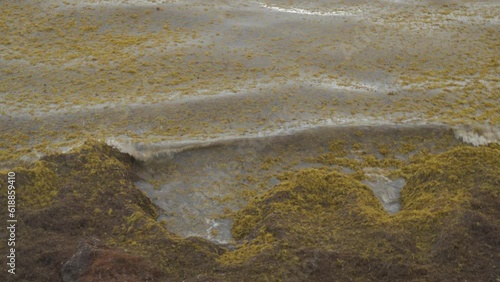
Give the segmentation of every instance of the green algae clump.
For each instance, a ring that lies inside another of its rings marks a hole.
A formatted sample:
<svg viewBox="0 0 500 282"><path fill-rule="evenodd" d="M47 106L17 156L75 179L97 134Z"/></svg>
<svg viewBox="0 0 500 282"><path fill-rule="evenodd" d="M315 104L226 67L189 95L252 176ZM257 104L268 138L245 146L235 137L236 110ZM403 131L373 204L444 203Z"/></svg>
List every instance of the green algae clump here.
<svg viewBox="0 0 500 282"><path fill-rule="evenodd" d="M251 201L246 208L239 212L233 228L233 236L237 239L251 239L256 237L252 230L259 230L263 227L274 229L273 236L281 238L279 230L294 225L286 220L294 215L310 215L310 217L306 216L299 220L302 227L292 233L297 236L295 243L305 243L298 238L308 235L308 226L318 228L322 227L335 228L347 223L357 223L370 224L384 215L383 208L368 187L355 180L335 171L330 171L318 169L309 169L298 172L282 183L263 195ZM270 228L269 224L277 224ZM318 215L324 215L323 219Z"/></svg>

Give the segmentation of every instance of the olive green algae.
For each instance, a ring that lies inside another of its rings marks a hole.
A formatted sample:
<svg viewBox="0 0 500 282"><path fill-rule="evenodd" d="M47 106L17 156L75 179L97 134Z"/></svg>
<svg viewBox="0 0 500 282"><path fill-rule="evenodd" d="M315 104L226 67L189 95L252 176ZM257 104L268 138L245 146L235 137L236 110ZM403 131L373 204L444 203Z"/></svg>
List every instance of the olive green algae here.
<svg viewBox="0 0 500 282"><path fill-rule="evenodd" d="M487 147L460 147L439 155L413 159L406 173L408 182L402 192L403 211L392 216L386 214L370 190L353 177L322 169L311 169L294 173L285 181L270 191L250 202L248 206L237 214L232 234L243 243L235 252L225 253L220 260L224 265L238 263L246 267L256 267L271 276L260 275L254 279L272 276L272 280L288 280L300 273L296 280L311 280L324 279L365 281L370 280L417 280L422 279L426 280L477 279L477 274L486 280L499 279L499 240L497 235L500 227L499 215L500 211L500 152L497 145Z"/></svg>

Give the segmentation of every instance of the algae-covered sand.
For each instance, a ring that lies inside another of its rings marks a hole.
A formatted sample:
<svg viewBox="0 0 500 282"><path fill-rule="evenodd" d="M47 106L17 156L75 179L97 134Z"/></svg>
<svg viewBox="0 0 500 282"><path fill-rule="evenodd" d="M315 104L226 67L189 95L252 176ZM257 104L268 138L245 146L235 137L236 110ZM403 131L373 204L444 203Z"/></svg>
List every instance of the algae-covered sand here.
<svg viewBox="0 0 500 282"><path fill-rule="evenodd" d="M16 201L16 276L8 274L6 264L0 272L0 281L500 281L500 256L500 160L499 1L402 1L380 0L373 1L107 0L0 1L0 207L5 207L9 171L15 172ZM1 241L11 235L2 227ZM0 252L7 255L7 244L1 243ZM0 216L6 222L6 210Z"/></svg>
<svg viewBox="0 0 500 282"><path fill-rule="evenodd" d="M232 230L235 245L219 245L198 237L182 238L168 231L168 223L156 221L159 210L144 193L135 186L134 159L102 143L87 143L72 153L46 157L27 168L17 168L18 210L19 218L16 279L2 271L2 281L187 281L448 281L452 280L495 281L500 278L499 260L500 246L498 234L500 230L500 148L496 145L479 147L461 146L436 155L413 159L398 169L408 181L401 194L402 206L400 213L389 215L370 189L352 176L327 167L289 171L282 175L280 184L254 198L241 210L234 214L235 221Z"/></svg>

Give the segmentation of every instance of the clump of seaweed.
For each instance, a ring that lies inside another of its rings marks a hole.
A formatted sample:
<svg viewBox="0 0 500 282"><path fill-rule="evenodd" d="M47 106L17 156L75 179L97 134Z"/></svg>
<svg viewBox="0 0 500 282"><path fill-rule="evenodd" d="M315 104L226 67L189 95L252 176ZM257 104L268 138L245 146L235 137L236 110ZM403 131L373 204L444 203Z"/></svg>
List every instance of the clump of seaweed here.
<svg viewBox="0 0 500 282"><path fill-rule="evenodd" d="M321 169L307 169L291 174L278 186L251 201L246 208L237 213L233 229L233 236L243 243L236 251L224 253L219 260L223 265L240 265L246 267L261 269L264 274L253 278L258 279L272 278L271 280L289 279L299 272L302 280L320 279L343 269L345 277L354 277L354 262L365 262L366 269L383 264L399 266L398 260L405 259L411 260L411 252L405 249L413 244L404 231L386 231L388 217L380 203L368 187L352 177L336 171ZM320 269L320 265L326 263L325 259L329 261L325 269ZM407 270L410 266L400 267ZM363 272L360 267L357 271Z"/></svg>
<svg viewBox="0 0 500 282"><path fill-rule="evenodd" d="M81 274L82 281L95 281L96 277L103 277L112 281L121 277L138 281L171 279L176 280L197 275L207 270L202 265L214 266L215 257L222 249L202 239L183 239L167 231L164 225L156 221L157 209L146 195L134 186L135 177L131 170L134 160L129 156L101 143L90 141L71 153L51 155L46 157L27 168L16 168L16 183L18 199L18 237L20 241L17 251L17 270L16 279L30 281L34 279L38 281L59 281L61 277L61 266L75 254L77 262L87 267ZM85 263L88 258L81 257L82 249L79 243L91 240L101 242L98 247L92 245L89 256L95 260ZM147 266L141 271L130 265ZM6 276L2 281L9 281Z"/></svg>
<svg viewBox="0 0 500 282"><path fill-rule="evenodd" d="M462 146L436 156L431 156L424 162L412 166L413 172L401 194L402 202L402 212L394 216L394 224L412 232L417 240L419 250L418 255L422 263L438 264L451 273L458 276L474 275L473 269L480 270L493 261L498 261L499 257L498 252L499 241L496 235L500 230L500 152L497 145L475 148ZM486 280L500 277L497 270L493 269L486 272L489 276Z"/></svg>
<svg viewBox="0 0 500 282"><path fill-rule="evenodd" d="M475 279L481 270L481 279L492 280L500 278L498 267L499 242L496 235L500 228L499 214L500 152L496 146L475 148L462 146L439 155L421 155L415 158L405 174L408 182L402 193L403 211L392 216L385 213L370 190L351 176L323 169L310 169L286 174L285 180L278 186L251 201L246 208L238 212L233 228L233 234L242 244L236 251L224 253L219 260L223 265L240 265L239 270L246 272L248 268L259 269L263 274L257 275L257 271L247 273L255 279L288 280L299 275L299 280L323 279L327 277L336 277L340 279L381 280L411 280L426 279L449 280L457 277Z"/></svg>
<svg viewBox="0 0 500 282"><path fill-rule="evenodd" d="M246 208L239 212L234 224L233 235L236 239L252 239L258 236L254 231L260 230L270 222L276 222L276 229L272 232L267 231L264 235L270 233L275 237L280 237L280 224L286 224L285 219L277 220L275 219L287 217L293 214L299 214L310 213L313 217L304 219L303 229L297 229L294 236L300 237L302 232L307 232L306 226L319 224L316 220L325 221L315 215L329 213L335 222L350 222L354 216L358 218L357 223L363 222L369 224L384 214L382 207L368 187L338 172L319 169L309 169L298 172L267 193L252 200ZM263 217L268 221L260 222ZM297 239L296 243L305 243Z"/></svg>

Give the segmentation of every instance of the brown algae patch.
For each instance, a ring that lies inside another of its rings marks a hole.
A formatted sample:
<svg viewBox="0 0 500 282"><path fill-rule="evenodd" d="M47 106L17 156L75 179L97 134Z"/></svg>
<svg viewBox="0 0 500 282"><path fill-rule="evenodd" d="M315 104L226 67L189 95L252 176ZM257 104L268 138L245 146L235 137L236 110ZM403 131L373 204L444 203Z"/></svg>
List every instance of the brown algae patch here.
<svg viewBox="0 0 500 282"><path fill-rule="evenodd" d="M184 240L168 232L162 224L156 221L157 209L145 195L133 185L134 177L131 173L133 159L104 144L94 142L90 142L71 153L52 155L46 157L27 168L16 167L15 171L17 176L16 183L18 204L18 236L22 242L17 250L17 278L56 281L60 280L61 265L80 249L82 242L98 240L102 242L99 247L92 247L91 256L101 260L100 264L87 265L82 257L81 267L87 267L82 273L93 273L94 276L80 279L111 279L118 276L143 280L151 279L158 280L171 279L176 280L188 273L187 268L179 272L181 264L191 265L189 272L198 267L205 261L210 264L214 263L212 251L219 249L201 239ZM140 271L134 266L124 269L121 264L130 260L130 265L141 265L144 271ZM192 258L184 261L181 257L188 254ZM7 277L3 277L2 281L9 281ZM8 190L2 184L2 191ZM102 264L109 264L105 269Z"/></svg>

